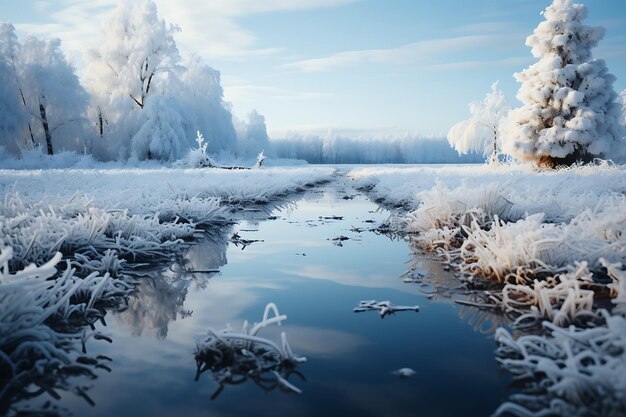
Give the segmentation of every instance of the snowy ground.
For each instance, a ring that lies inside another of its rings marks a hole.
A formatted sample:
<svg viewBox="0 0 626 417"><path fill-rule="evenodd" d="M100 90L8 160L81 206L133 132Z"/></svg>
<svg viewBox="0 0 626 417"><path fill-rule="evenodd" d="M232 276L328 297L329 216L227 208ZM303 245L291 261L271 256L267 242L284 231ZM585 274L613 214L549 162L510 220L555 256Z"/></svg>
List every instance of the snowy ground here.
<svg viewBox="0 0 626 417"><path fill-rule="evenodd" d="M331 179L334 173L332 168L271 168L258 170L184 169L143 169L0 171L0 217L2 221L1 246L13 246L15 264L42 263L50 259L59 250L64 253L72 253L92 247L98 250L114 249L136 257L140 255L151 256L173 241L191 237L196 227L224 220L224 204L243 205L253 203L266 203L310 185Z"/></svg>

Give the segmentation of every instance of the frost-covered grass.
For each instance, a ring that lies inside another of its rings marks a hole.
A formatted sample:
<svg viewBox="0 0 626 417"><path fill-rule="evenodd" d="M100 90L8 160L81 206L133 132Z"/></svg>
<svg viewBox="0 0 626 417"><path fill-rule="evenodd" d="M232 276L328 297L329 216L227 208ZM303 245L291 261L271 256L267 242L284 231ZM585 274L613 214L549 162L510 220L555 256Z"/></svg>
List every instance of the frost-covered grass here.
<svg viewBox="0 0 626 417"><path fill-rule="evenodd" d="M400 226L404 231L415 233L419 245L430 250L442 248L448 253L453 248L459 249L466 241L464 261L484 259L492 270L481 271L481 265L475 265L472 275L482 272L503 281L505 273L515 272L520 265L527 267L533 261L548 265L556 270L586 259L593 268L601 257L617 261L624 256L624 230L626 218L626 170L622 167L616 167L605 164L551 172L536 172L526 167L506 166L450 166L411 168L375 168L355 169L349 174L355 181L357 187L369 190L371 197L386 204L405 208L408 214Z"/></svg>
<svg viewBox="0 0 626 417"><path fill-rule="evenodd" d="M335 172L329 168L277 168L245 171L206 169L144 169L0 171L0 245L14 248L13 266L44 262L59 251L67 255L94 253L102 256L106 250L114 250L121 257L136 260L163 256L182 239L190 239L199 228L206 228L212 223L224 221L226 215L225 204L265 203L315 183L329 180Z"/></svg>
<svg viewBox="0 0 626 417"><path fill-rule="evenodd" d="M145 214L144 208L167 201L187 200L193 197L204 198L218 198L223 201L235 203L265 202L301 189L306 186L330 179L334 172L332 168L266 168L259 170L237 170L164 168L146 169L111 169L27 170L0 170L0 193L3 195L15 190L31 201L39 199L46 195L57 195L70 198L76 191L89 195L98 207L115 208L128 208L130 212L141 212Z"/></svg>
<svg viewBox="0 0 626 417"><path fill-rule="evenodd" d="M620 269L621 265L602 262L613 282L609 286L612 292L614 308L611 313L604 309L597 311L599 321L596 326L588 328L578 328L572 325L565 329L549 321L543 321L544 336L529 334L516 337L503 328L497 329L496 336L498 359L504 368L509 371L522 388L522 393L516 394L498 408L495 416L604 416L617 417L626 414L626 271Z"/></svg>
<svg viewBox="0 0 626 417"><path fill-rule="evenodd" d="M55 399L59 397L58 390L71 391L91 402L83 387L69 382L69 378L79 376L95 378L94 370L98 368L105 369L108 358L86 356L85 342L91 337L108 339L99 333L85 330L85 326L103 317L103 308L118 308L134 287L131 283L114 277L108 272L91 272L89 267L78 270L68 261L61 262L62 254L58 252L48 261L40 266L30 265L10 273L10 262L14 255L10 246L0 251L0 412L4 415L19 415L30 412L34 415L44 414L44 410L25 410L20 402L46 393Z"/></svg>
<svg viewBox="0 0 626 417"><path fill-rule="evenodd" d="M602 274L602 261L612 263L626 263L626 168L605 163L549 172L537 172L525 167L509 166L483 166L391 168L374 168L356 169L349 174L360 188L367 189L373 198L406 209L406 215L394 226L411 234L413 242L420 248L438 253L462 272L468 280L478 284L482 278L504 284L525 285L541 293L557 291L564 294L555 298L565 300L572 273L584 288L593 285L593 274ZM575 272L583 262L588 273ZM502 298L506 304L511 299Z"/></svg>
<svg viewBox="0 0 626 417"><path fill-rule="evenodd" d="M0 376L0 414L18 414L23 411L21 400L45 394L58 399L57 390L71 391L91 402L84 389L70 381L73 376L95 377L94 368L106 368L101 359L84 356L79 349L89 337L104 338L98 332L87 332L86 327L105 315L105 309L124 307L134 286L130 271L144 262L155 263L166 261L198 232L228 221L232 207L268 202L317 183L330 180L335 171L331 168L265 169L250 170L186 169L19 170L0 170ZM34 393L27 390L33 386L38 388Z"/></svg>
<svg viewBox="0 0 626 417"><path fill-rule="evenodd" d="M243 325L242 332L236 332L229 328L218 331L209 329L206 335L198 338L194 355L197 363L196 381L205 371L210 371L213 377L219 386L210 399L215 398L222 392L226 385L235 384L240 384L250 379L260 387L268 391L279 388L287 392L302 393L300 389L288 381L289 376L296 372L297 365L306 362L306 358L294 354L287 340L286 332L281 332L281 340L280 344L269 339L258 336L259 332L264 328L273 324L279 325L288 317L279 313L277 306L273 303L268 303L265 308L262 320L249 328L247 320Z"/></svg>
<svg viewBox="0 0 626 417"><path fill-rule="evenodd" d="M357 187L367 190L373 199L401 209L397 220L391 222L392 227L409 234L412 242L422 250L433 251L461 273L469 286L486 286L485 301L513 317L514 336L501 326L496 332L498 359L520 384L522 392L514 395L496 411L496 415L533 416L585 416L596 415L617 416L626 413L626 328L625 309L626 286L626 167L601 164L547 172L537 172L524 167L510 166L393 168L370 168L353 170L350 174ZM613 300L613 307L606 310L608 298Z"/></svg>

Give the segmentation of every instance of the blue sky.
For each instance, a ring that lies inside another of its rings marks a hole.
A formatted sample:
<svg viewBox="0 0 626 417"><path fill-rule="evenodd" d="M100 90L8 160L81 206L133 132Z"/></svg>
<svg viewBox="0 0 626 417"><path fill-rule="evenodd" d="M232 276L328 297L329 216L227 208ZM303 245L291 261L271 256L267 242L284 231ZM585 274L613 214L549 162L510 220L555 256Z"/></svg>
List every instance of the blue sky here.
<svg viewBox="0 0 626 417"><path fill-rule="evenodd" d="M287 130L325 132L329 130L356 134L414 132L430 135L445 134L451 125L468 116L467 103L483 98L496 79L514 106L519 104L515 98L518 86L511 76L535 61L523 41L542 19L540 12L551 2L536 0L253 0L156 0L161 17L182 27L177 39L180 51L198 52L208 64L221 71L226 99L232 103L234 113L241 117L254 108L265 115L271 136L281 136ZM116 5L116 0L0 0L0 19L14 23L20 32L62 38L67 55L80 67L82 53L96 44L101 18ZM626 90L626 0L588 0L583 2L589 9L587 24L605 26L607 33L594 55L607 61L610 70L617 78L616 91Z"/></svg>

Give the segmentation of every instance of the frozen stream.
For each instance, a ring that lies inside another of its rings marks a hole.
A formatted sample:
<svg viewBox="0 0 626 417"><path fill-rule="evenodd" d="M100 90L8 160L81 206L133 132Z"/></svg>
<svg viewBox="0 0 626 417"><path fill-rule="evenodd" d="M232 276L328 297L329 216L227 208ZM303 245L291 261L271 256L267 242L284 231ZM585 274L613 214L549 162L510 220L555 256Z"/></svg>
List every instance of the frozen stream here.
<svg viewBox="0 0 626 417"><path fill-rule="evenodd" d="M507 396L508 378L500 371L494 357L495 344L490 333L480 332L477 313L461 307L444 296L427 296L423 285L403 282L403 274L412 262L417 262L425 281L439 289L454 286L454 279L434 263L413 258L408 243L369 231L382 223L389 215L340 180L304 194L300 199L270 213L256 212L238 214L246 219L220 233L200 239L171 268L144 280L126 312L106 316L107 326L96 326L114 340L111 344L102 341L89 344L89 354L111 356L111 373L101 371L97 380L84 382L95 406L70 393L63 393L59 405L70 410L76 416L309 416L489 416ZM285 330L293 350L309 359L298 368L305 380L294 374L288 379L304 391L300 395L279 390L265 391L252 382L227 386L215 400L209 399L218 386L208 371L194 382L196 367L193 354L196 335L204 334L208 328L221 329L228 324L239 330L244 320L259 321L266 303L274 302L288 318L283 327L263 330L266 337ZM375 312L353 313L353 308L366 299L389 300L395 304L420 306L420 312L404 311L383 319ZM417 374L404 380L390 373L401 367L413 368ZM243 249L229 240L235 232L244 240L260 240ZM332 240L343 235L347 240Z"/></svg>

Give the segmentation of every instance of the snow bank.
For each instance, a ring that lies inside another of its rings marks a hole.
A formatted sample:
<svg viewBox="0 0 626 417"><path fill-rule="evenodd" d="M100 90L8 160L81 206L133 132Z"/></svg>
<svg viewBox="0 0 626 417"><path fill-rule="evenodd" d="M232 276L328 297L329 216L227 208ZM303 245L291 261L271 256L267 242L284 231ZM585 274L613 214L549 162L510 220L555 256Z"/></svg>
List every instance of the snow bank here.
<svg viewBox="0 0 626 417"><path fill-rule="evenodd" d="M89 251L102 255L106 250L114 250L122 257L136 259L166 256L182 239L190 239L196 230L224 220L223 204L263 203L318 182L328 180L334 173L333 169L277 169L243 171L174 169L143 170L139 169L93 170L0 171L0 245L13 247L16 256L14 267L32 262L41 263L59 251L67 255Z"/></svg>
<svg viewBox="0 0 626 417"><path fill-rule="evenodd" d="M355 180L356 186L368 190L373 199L404 208L409 213L395 226L412 234L412 240L419 248L437 252L454 265L472 282L485 278L504 284L524 284L550 298L549 291L566 294L572 286L564 284L566 275L578 269L578 264L584 262L591 272L599 273L602 268L601 260L622 264L626 258L626 171L623 167L601 164L551 172L535 172L518 166L478 167L365 168L353 170L349 175ZM541 283L541 291L535 282L553 276L553 284ZM554 318L549 313L545 318Z"/></svg>

